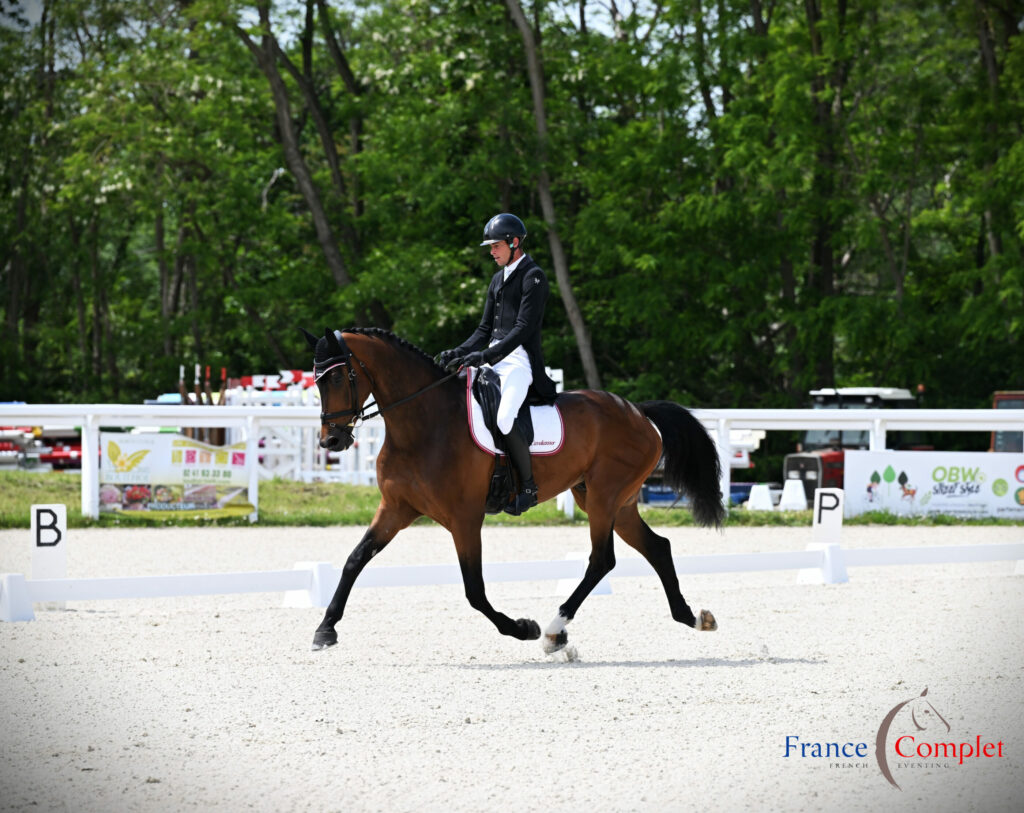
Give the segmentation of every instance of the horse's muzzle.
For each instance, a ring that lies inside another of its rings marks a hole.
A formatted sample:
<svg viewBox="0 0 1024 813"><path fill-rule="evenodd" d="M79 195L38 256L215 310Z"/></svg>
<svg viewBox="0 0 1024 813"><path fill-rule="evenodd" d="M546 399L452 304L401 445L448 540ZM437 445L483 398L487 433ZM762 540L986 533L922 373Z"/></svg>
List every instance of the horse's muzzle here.
<svg viewBox="0 0 1024 813"><path fill-rule="evenodd" d="M323 449L335 452L341 452L346 450L353 445L354 439L352 433L342 429L330 429L325 436L321 437L319 444Z"/></svg>

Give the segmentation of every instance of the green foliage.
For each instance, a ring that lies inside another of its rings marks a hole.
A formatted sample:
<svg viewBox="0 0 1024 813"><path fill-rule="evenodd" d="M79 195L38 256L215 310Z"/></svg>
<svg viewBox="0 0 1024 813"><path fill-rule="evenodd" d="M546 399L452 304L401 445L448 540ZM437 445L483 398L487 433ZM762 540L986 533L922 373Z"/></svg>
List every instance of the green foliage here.
<svg viewBox="0 0 1024 813"><path fill-rule="evenodd" d="M434 352L463 340L475 325L492 262L476 245L484 221L497 210L516 210L528 224L530 252L553 273L548 231L536 191L540 157L523 43L503 3L366 2L270 4L226 0L44 2L37 22L0 19L0 401L138 401L176 387L179 365L206 364L240 375L309 365L298 328L375 322ZM540 45L549 141L546 152L559 236L605 386L629 398L672 398L695 407L800 406L810 388L832 385L926 385L929 406L984 407L994 389L1024 388L1024 52L1018 22L991 1L774 4L771 18L753 18L762 4L672 2L609 16L605 3L526 3ZM568 387L583 383L577 343L555 285L544 328L547 360L566 370Z"/></svg>

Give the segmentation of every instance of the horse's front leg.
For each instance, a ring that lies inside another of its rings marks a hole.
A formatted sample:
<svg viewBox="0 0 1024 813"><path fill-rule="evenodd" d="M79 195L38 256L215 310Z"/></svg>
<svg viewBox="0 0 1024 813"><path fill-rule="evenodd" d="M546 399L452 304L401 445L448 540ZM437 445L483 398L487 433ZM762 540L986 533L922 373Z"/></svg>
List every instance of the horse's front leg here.
<svg viewBox="0 0 1024 813"><path fill-rule="evenodd" d="M481 543L480 529L482 522L482 514L476 522L467 522L452 531L464 583L466 597L472 607L485 615L497 628L502 634L511 636L521 640L533 640L540 637L540 628L538 623L531 619L520 618L515 620L493 608L486 596L482 572Z"/></svg>
<svg viewBox="0 0 1024 813"><path fill-rule="evenodd" d="M342 617L348 598L356 579L366 564L388 544L400 530L408 526L419 514L407 506L396 508L389 507L382 501L373 520L361 540L350 554L343 568L339 583L322 621L315 632L312 650L316 651L335 645L339 639L335 627Z"/></svg>

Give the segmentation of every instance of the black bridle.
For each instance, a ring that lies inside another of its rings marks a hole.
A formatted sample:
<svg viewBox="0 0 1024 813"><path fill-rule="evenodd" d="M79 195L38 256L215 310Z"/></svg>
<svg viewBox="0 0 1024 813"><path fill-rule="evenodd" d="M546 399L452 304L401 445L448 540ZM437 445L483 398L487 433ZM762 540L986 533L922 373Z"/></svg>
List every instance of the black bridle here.
<svg viewBox="0 0 1024 813"><path fill-rule="evenodd" d="M406 403L458 376L458 371L437 380L406 397L385 406L380 406L375 401L365 405L358 405L357 377L352 360L358 363L370 383L371 393L376 389L374 380L368 369L346 344L340 341L342 353L321 361L314 361L314 382L319 383L320 379L329 372L340 367L346 368L349 385L352 408L333 412L320 412L321 424L333 429L338 429L335 419L351 417L343 426L351 434L357 421L365 421ZM365 410L376 407L376 412L365 414Z"/></svg>

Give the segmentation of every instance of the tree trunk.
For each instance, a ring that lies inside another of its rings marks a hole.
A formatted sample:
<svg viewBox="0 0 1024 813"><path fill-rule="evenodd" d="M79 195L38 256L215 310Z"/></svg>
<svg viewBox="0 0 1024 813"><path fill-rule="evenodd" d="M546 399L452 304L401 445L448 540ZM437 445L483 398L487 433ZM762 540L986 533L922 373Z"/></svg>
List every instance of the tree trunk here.
<svg viewBox="0 0 1024 813"><path fill-rule="evenodd" d="M833 244L838 229L833 212L836 193L836 176L838 169L836 118L832 110L832 103L825 92L829 84L837 97L842 89L844 74L836 65L830 81L826 76L824 63L816 72L811 82L811 92L818 141L815 166L811 184L817 211L814 220L814 234L811 246L811 288L818 293L815 306L835 295L835 249ZM834 382L834 335L831 323L819 323L818 353L815 358L814 368L816 380L821 384ZM821 9L817 0L805 0L806 15L813 58L820 63L824 58L824 45L821 29ZM837 10L839 36L842 37L845 25L845 0L840 0Z"/></svg>
<svg viewBox="0 0 1024 813"><path fill-rule="evenodd" d="M331 24L325 0L316 0L325 42L332 61L348 92L355 98L363 94L363 85L357 80L339 43ZM349 119L349 151L352 156L359 155L362 150L362 138L363 124L362 115L356 111ZM356 221L363 214L363 205L358 175L353 173L349 181L349 192L353 216Z"/></svg>
<svg viewBox="0 0 1024 813"><path fill-rule="evenodd" d="M239 25L233 26L236 33L254 56L270 85L285 161L295 180L311 214L319 243L332 276L338 287L349 286L352 281L345 262L338 247L319 193L299 148L298 141L291 115L291 108L286 87L276 64L276 52L280 49L270 31L267 7L261 3L260 14L264 29L262 47L257 45Z"/></svg>
<svg viewBox="0 0 1024 813"><path fill-rule="evenodd" d="M559 236L548 168L547 141L544 80L540 57L533 31L526 19L518 0L506 0L507 7L520 32L526 54L538 143L538 154L540 169L537 180L537 189L546 226L557 283L569 321L574 333L583 368L587 386L592 389L601 389L601 382L589 334L582 314L573 292L564 250Z"/></svg>

